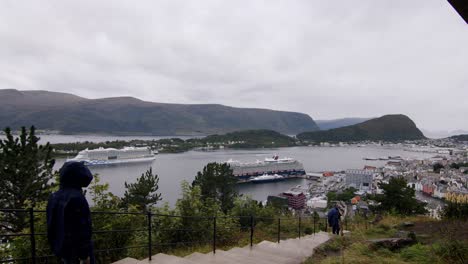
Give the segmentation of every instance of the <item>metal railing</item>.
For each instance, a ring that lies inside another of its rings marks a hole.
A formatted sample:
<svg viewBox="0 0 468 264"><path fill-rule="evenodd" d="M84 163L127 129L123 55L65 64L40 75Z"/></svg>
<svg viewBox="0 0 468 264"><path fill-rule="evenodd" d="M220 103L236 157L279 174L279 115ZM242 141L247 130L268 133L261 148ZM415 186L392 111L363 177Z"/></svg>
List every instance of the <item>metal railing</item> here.
<svg viewBox="0 0 468 264"><path fill-rule="evenodd" d="M155 253L164 252L165 248L175 250L184 246L209 246L214 255L217 249L237 243L242 240L251 247L261 238L279 243L284 239L295 237L301 238L304 234L314 234L320 230L327 231L328 225L326 219L312 216L284 217L228 216L189 216L167 215L148 212L118 212L92 211L93 221L100 216L115 217L123 216L144 217L140 220L141 228L132 228L93 230L93 240L99 240L99 236L134 233L143 233L147 241L143 244L112 247L95 248L94 252L98 263L104 263L116 261L112 259L106 261L106 256L113 252L126 252L130 250L140 250L139 257L146 257L150 260ZM39 249L43 253L38 254L37 240L42 237L43 244L47 235L44 224L39 225L43 230L37 231L38 220L45 220L46 211L30 209L0 209L1 214L27 214L27 232L19 233L8 233L0 234L2 241L0 245L10 245L14 238L29 238L29 249L22 249L29 253L26 255L14 256L5 248L0 248L0 263L22 262L27 263L50 263L59 262L49 249ZM171 241L157 241L162 232L173 232L173 236L187 235L192 232L207 234L208 239L195 239L188 241L182 241L173 237ZM161 220L169 220L173 218L198 223L205 223L199 228L193 228L167 227L161 224ZM236 241L227 241L220 236L232 230L237 230L237 234L247 236L246 240L238 237ZM222 223L229 220L235 224L231 226ZM39 219L36 214L43 214L44 219ZM98 255L105 255L100 259Z"/></svg>

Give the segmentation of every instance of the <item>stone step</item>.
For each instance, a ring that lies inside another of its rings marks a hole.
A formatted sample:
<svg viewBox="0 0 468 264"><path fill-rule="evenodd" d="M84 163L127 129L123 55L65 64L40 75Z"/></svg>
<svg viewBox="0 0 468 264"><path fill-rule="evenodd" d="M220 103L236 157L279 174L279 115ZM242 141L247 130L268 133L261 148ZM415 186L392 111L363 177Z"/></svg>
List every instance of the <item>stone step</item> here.
<svg viewBox="0 0 468 264"><path fill-rule="evenodd" d="M281 241L280 243L275 243L264 241L255 246L253 250L265 252L265 253L279 255L286 258L290 258L297 262L297 261L301 261L306 257L313 255L313 249L322 243L328 241L328 236L321 234L323 235L317 235L313 238L309 237L302 240L298 239Z"/></svg>
<svg viewBox="0 0 468 264"><path fill-rule="evenodd" d="M199 262L194 262L188 259L182 258L175 256L160 253L153 256L151 262L148 258L143 260L142 260L140 264L189 264L194 264Z"/></svg>
<svg viewBox="0 0 468 264"><path fill-rule="evenodd" d="M249 247L239 248L234 248L228 251L244 256L247 256L258 259L262 259L268 262L268 263L289 264L297 263L298 262L293 259L276 254L274 254L267 252L255 250L251 249L250 246Z"/></svg>
<svg viewBox="0 0 468 264"><path fill-rule="evenodd" d="M303 256L298 254L297 252L292 252L288 250L279 247L277 243L267 242L269 243L267 243L262 242L257 245L255 245L252 249L252 251L259 251L264 253L267 254L281 256L279 257L290 259L296 261L293 263L300 263L300 262L303 258Z"/></svg>
<svg viewBox="0 0 468 264"><path fill-rule="evenodd" d="M240 254L234 251L230 250L228 251L216 251L216 255L218 255L218 259L220 257L228 259L234 261L235 263L256 264L268 264L272 263L261 258L249 256L248 254Z"/></svg>
<svg viewBox="0 0 468 264"><path fill-rule="evenodd" d="M113 263L114 264L140 264L143 263L138 260L133 258L130 258L128 257Z"/></svg>
<svg viewBox="0 0 468 264"><path fill-rule="evenodd" d="M196 263L207 263L214 264L218 263L227 264L235 264L240 263L240 260L243 264L243 261L222 250L216 250L216 252L214 255L212 252L205 254L192 254L188 256L186 256L186 259ZM257 261L254 259L250 259L246 258L245 263L256 263Z"/></svg>
<svg viewBox="0 0 468 264"><path fill-rule="evenodd" d="M195 252L185 257L184 258L188 260L190 260L194 262L199 262L199 261L204 259L205 257L206 259L206 254L204 254L197 252Z"/></svg>
<svg viewBox="0 0 468 264"><path fill-rule="evenodd" d="M131 258L126 258L114 263L119 264L153 264L157 263L178 264L194 264L198 263L215 264L236 264L240 263L251 264L290 264L301 263L307 257L311 256L315 248L330 239L330 235L324 231L318 233L304 236L300 238L281 240L280 243L265 241L260 242L252 247L246 246L241 248L237 247L231 249L227 251L221 250L216 250L216 254L210 253L204 254L196 252L183 258L169 255L161 253L153 256L151 262L147 259L139 261Z"/></svg>

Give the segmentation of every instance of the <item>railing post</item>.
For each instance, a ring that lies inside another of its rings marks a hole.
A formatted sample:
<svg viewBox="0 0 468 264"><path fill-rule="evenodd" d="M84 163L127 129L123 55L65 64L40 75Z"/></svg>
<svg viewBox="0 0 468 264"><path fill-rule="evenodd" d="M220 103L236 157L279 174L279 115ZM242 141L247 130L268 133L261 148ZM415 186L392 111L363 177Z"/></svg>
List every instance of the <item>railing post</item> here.
<svg viewBox="0 0 468 264"><path fill-rule="evenodd" d="M298 224L298 228L299 240L301 237L301 218L299 215Z"/></svg>
<svg viewBox="0 0 468 264"><path fill-rule="evenodd" d="M316 225L316 218L314 213L313 220L313 234L315 235L316 231L316 227L315 229Z"/></svg>
<svg viewBox="0 0 468 264"><path fill-rule="evenodd" d="M30 234L30 240L31 254L32 264L35 264L36 262L36 246L35 235L34 216L34 212L33 208L29 208L29 216Z"/></svg>
<svg viewBox="0 0 468 264"><path fill-rule="evenodd" d="M253 241L254 229L254 219L252 215L250 218L250 246L252 249L253 245Z"/></svg>
<svg viewBox="0 0 468 264"><path fill-rule="evenodd" d="M324 221L325 223L325 232L328 232L328 225L327 218L323 219L326 221Z"/></svg>
<svg viewBox="0 0 468 264"><path fill-rule="evenodd" d="M213 217L213 254L217 253L216 252L216 217L217 216Z"/></svg>
<svg viewBox="0 0 468 264"><path fill-rule="evenodd" d="M151 212L149 212L147 213L148 227L148 257L151 262L152 256L152 216Z"/></svg>
<svg viewBox="0 0 468 264"><path fill-rule="evenodd" d="M280 243L280 239L281 225L281 220L282 219L278 218L278 232L277 243Z"/></svg>

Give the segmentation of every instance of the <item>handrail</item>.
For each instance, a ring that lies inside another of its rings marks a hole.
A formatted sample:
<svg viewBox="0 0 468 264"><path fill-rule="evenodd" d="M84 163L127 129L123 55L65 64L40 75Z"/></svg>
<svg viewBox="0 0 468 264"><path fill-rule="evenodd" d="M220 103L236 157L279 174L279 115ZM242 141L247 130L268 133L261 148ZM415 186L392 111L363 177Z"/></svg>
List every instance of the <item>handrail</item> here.
<svg viewBox="0 0 468 264"><path fill-rule="evenodd" d="M186 216L178 215L160 214L151 212L132 212L110 211L91 211L91 214L97 214L120 215L138 215L145 216L149 213L153 216L169 217L184 218L191 218L208 219L212 219L213 217L217 217L218 219L223 218L231 219L242 218L250 218L250 215L238 216L217 216L218 215L212 216ZM0 209L0 212L29 212L29 209ZM253 216L257 219L270 220L274 220L279 218L277 217L257 217ZM281 219L286 220L298 219L299 218L284 217L280 217ZM46 210L32 210L36 213L46 213ZM312 218L315 216L300 216L303 218Z"/></svg>
<svg viewBox="0 0 468 264"><path fill-rule="evenodd" d="M272 220L267 225L277 225L276 240L279 244L284 236L289 237L295 232L295 236L302 238L304 231L304 226L308 224L312 224L313 230L308 232L316 233L316 226L318 225L327 228L327 221L322 225L323 218L315 216L265 217L256 217L255 215L229 216L188 216L165 214L161 214L150 212L101 211L91 211L92 216L105 215L109 215L113 216L124 215L145 216L147 223L147 228L120 229L98 230L92 231L93 236L98 236L103 234L147 232L148 240L146 244L142 245L134 245L125 247L109 248L100 248L93 251L97 254L105 254L113 251L133 249L142 249L147 248L147 256L150 260L153 253L153 249L167 246L190 245L212 243L212 251L215 255L218 243L229 242L229 239L218 237L220 230L225 231L229 231L238 229L249 237L250 246L252 247L256 232L256 223L259 221ZM47 234L43 232L35 232L35 219L39 218L33 214L40 213L45 213L45 210L23 209L0 208L0 212L7 213L28 213L29 219L29 232L21 233L16 233L0 234L0 238L7 239L12 239L16 237L29 237L30 243L30 256L13 259L0 259L0 263L28 260L34 264L40 259L55 257L53 255L37 256L36 239L37 236L46 236ZM153 239L154 232L167 232L176 232L191 233L192 231L201 232L209 232L212 236L211 240L204 239L199 241L162 241L155 243ZM160 227L156 222L162 218L180 218L199 219L199 221L206 221L203 228L187 228L174 226L173 228ZM221 219L235 219L241 221L244 219L250 223L242 225L239 221L237 226L224 226L219 224ZM287 227L289 226L296 226L292 229Z"/></svg>

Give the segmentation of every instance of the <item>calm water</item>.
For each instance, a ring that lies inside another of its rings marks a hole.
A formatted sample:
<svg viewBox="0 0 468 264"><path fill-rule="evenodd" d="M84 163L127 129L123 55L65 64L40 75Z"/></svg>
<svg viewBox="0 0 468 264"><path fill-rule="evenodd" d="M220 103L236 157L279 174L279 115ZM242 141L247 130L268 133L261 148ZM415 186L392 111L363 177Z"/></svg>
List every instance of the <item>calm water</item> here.
<svg viewBox="0 0 468 264"><path fill-rule="evenodd" d="M384 165L386 161L365 161L362 157L380 157L387 156L418 157L423 158L432 156L430 154L406 152L401 149L369 146L367 147L298 147L275 149L248 150L222 150L211 152L204 152L192 151L180 154L160 154L153 163L147 163L101 167L91 167L92 172L100 174L102 180L109 183L111 192L119 196L124 193L124 181L132 182L151 166L159 176L159 189L162 194L162 198L172 206L180 196L180 183L185 180L191 183L197 173L209 162L222 162L231 159L247 162L258 160L277 154L281 157L290 157L300 160L304 165L306 172L316 172L330 170L336 171L354 168L361 168L365 165L372 165L377 166ZM305 185L308 181L304 179L293 179L282 182L255 184L242 184L237 186L240 193L249 195L256 200L265 200L269 194L277 194L297 185ZM57 169L63 164L64 160L57 160Z"/></svg>

